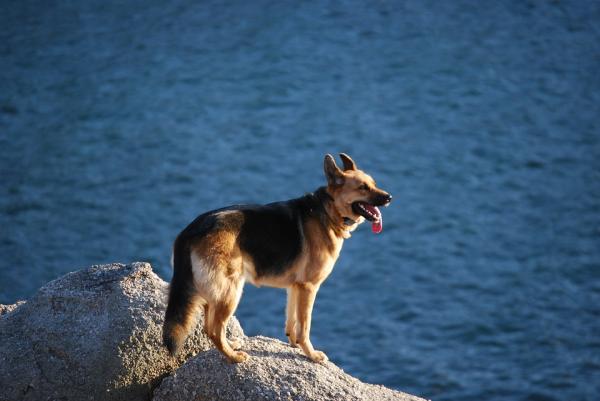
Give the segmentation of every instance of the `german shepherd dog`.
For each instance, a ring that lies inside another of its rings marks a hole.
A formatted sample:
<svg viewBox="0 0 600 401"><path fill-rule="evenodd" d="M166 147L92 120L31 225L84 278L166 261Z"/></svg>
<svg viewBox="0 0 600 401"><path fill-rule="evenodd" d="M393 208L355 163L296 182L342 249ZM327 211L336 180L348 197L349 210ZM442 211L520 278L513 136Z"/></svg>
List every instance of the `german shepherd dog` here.
<svg viewBox="0 0 600 401"><path fill-rule="evenodd" d="M309 338L312 311L317 291L331 272L344 242L365 219L372 223L372 230L377 233L382 230L382 216L377 206L387 206L392 198L390 194L378 188L373 178L357 168L355 163L347 154L340 154L344 170L337 166L333 157L328 154L323 161L327 185L296 199L263 205L236 205L208 212L199 216L177 236L173 249L173 273L163 329L163 342L173 356L177 353L195 322L195 315L200 306L204 308L204 329L215 345L231 362L239 363L247 359L249 355L239 350L240 342L226 339L226 324L236 309L246 280L257 286L263 285L287 289L287 299L285 332L292 346L300 346L307 357L316 362L327 361L327 355L314 349Z"/></svg>

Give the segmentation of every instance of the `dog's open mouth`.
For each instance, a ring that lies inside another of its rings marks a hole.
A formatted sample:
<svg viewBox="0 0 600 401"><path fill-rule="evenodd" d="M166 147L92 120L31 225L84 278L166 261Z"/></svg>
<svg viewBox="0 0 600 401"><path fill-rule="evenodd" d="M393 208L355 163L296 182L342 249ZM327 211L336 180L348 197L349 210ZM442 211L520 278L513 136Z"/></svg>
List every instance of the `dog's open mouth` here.
<svg viewBox="0 0 600 401"><path fill-rule="evenodd" d="M361 201L352 203L352 208L355 213L363 217L372 223L372 231L375 233L380 233L383 228L383 222L382 215L378 207L365 202L359 202Z"/></svg>

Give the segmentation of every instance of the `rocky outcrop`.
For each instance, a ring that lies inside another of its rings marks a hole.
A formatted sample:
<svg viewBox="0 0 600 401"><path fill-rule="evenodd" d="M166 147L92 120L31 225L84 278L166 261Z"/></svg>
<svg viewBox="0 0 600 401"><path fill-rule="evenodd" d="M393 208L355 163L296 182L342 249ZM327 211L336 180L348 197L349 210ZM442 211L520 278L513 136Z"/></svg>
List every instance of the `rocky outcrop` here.
<svg viewBox="0 0 600 401"><path fill-rule="evenodd" d="M129 265L115 264L98 266L68 274L43 286L32 299L12 305L0 305L0 401L57 400L65 401L102 400L155 401L222 400L287 400L310 401L333 400L422 400L415 397L379 386L366 384L346 374L332 363L317 364L310 361L299 351L277 340L261 337L246 338L235 318L231 319L228 329L228 337L244 340L243 348L252 357L244 363L232 365L215 349L198 324L177 358L170 357L161 342L163 321L168 284L159 278L148 263L133 263Z"/></svg>
<svg viewBox="0 0 600 401"><path fill-rule="evenodd" d="M214 349L196 356L179 368L173 375L164 379L155 392L153 401L187 401L200 400L223 401L330 401L334 400L347 401L369 400L386 401L424 401L420 398L379 386L364 383L348 375L331 362L319 364L311 362L297 349L277 340L263 337L247 338L242 348L252 356L242 364L230 364Z"/></svg>
<svg viewBox="0 0 600 401"><path fill-rule="evenodd" d="M0 324L0 401L31 400L149 400L154 387L164 377L193 355L213 347L198 325L177 359L170 357L161 343L162 327L168 285L154 273L148 263L134 263L129 265L116 264L97 266L69 274L42 287L32 299L18 305L4 306ZM232 319L228 328L229 336L244 337L237 320Z"/></svg>

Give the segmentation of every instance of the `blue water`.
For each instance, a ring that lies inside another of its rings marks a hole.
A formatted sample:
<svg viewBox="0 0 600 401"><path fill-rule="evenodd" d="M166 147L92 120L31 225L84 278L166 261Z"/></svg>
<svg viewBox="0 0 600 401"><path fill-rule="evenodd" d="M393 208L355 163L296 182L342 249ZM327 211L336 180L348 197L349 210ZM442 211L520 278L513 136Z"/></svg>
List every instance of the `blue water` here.
<svg viewBox="0 0 600 401"><path fill-rule="evenodd" d="M324 153L346 151L394 197L393 205L384 210L384 232L376 237L364 226L346 243L335 270L318 295L312 330L313 343L346 371L360 378L437 400L595 400L600 398L600 7L598 1L400 1L254 2L136 1L37 2L0 2L0 303L29 297L46 281L91 264L145 260L165 279L170 279L170 246L176 234L200 212L238 202L268 202L296 197L323 184L322 161ZM237 314L246 333L283 337L284 291L247 287Z"/></svg>

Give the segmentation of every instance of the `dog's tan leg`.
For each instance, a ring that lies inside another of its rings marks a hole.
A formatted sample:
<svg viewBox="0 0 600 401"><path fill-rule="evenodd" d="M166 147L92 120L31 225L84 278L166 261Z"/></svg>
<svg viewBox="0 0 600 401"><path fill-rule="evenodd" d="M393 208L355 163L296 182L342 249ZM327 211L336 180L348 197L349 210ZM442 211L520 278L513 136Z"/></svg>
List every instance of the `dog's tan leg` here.
<svg viewBox="0 0 600 401"><path fill-rule="evenodd" d="M239 350L243 344L242 340L238 339L230 339L229 341L228 339L231 348L234 350Z"/></svg>
<svg viewBox="0 0 600 401"><path fill-rule="evenodd" d="M287 297L286 316L285 333L289 340L290 345L293 347L297 347L296 331L297 309L297 290L294 285L287 288Z"/></svg>
<svg viewBox="0 0 600 401"><path fill-rule="evenodd" d="M226 326L229 319L233 313L233 309L231 305L226 303L222 303L215 305L215 310L213 324L213 335L211 338L217 347L231 362L236 363L243 362L248 358L248 354L242 351L234 351L228 340L226 338Z"/></svg>
<svg viewBox="0 0 600 401"><path fill-rule="evenodd" d="M213 315L208 319L209 314L212 309L209 309L208 304L206 304L204 309L205 311L205 331L210 338L217 335L219 333L214 330L213 326L213 322L215 319ZM243 342L239 339L230 339L229 342L230 347L234 350L241 348ZM239 303L239 298L235 304ZM227 322L225 322L225 327L227 326Z"/></svg>
<svg viewBox="0 0 600 401"><path fill-rule="evenodd" d="M205 304L204 305L204 330L206 334L210 338L212 334L212 330L210 324L211 320L210 314L211 308L210 308L208 303L207 303Z"/></svg>
<svg viewBox="0 0 600 401"><path fill-rule="evenodd" d="M204 330L207 335L211 339L215 334L213 330L211 323L214 318L210 316L210 311L209 304L204 304ZM229 343L232 349L236 350L242 347L242 340L238 339L230 339Z"/></svg>
<svg viewBox="0 0 600 401"><path fill-rule="evenodd" d="M223 298L210 305L209 309L211 334L210 335L216 347L232 362L237 363L245 361L248 357L247 353L240 351L233 351L235 347L240 345L234 341L232 345L226 338L226 327L229 320L236 308L240 298L243 284L243 280L238 280L232 279L228 287L228 291L225 291Z"/></svg>
<svg viewBox="0 0 600 401"><path fill-rule="evenodd" d="M328 359L325 353L315 350L312 345L309 338L310 334L311 320L312 311L317 291L319 287L311 284L302 284L297 286L297 343L308 357L315 362L322 362Z"/></svg>

